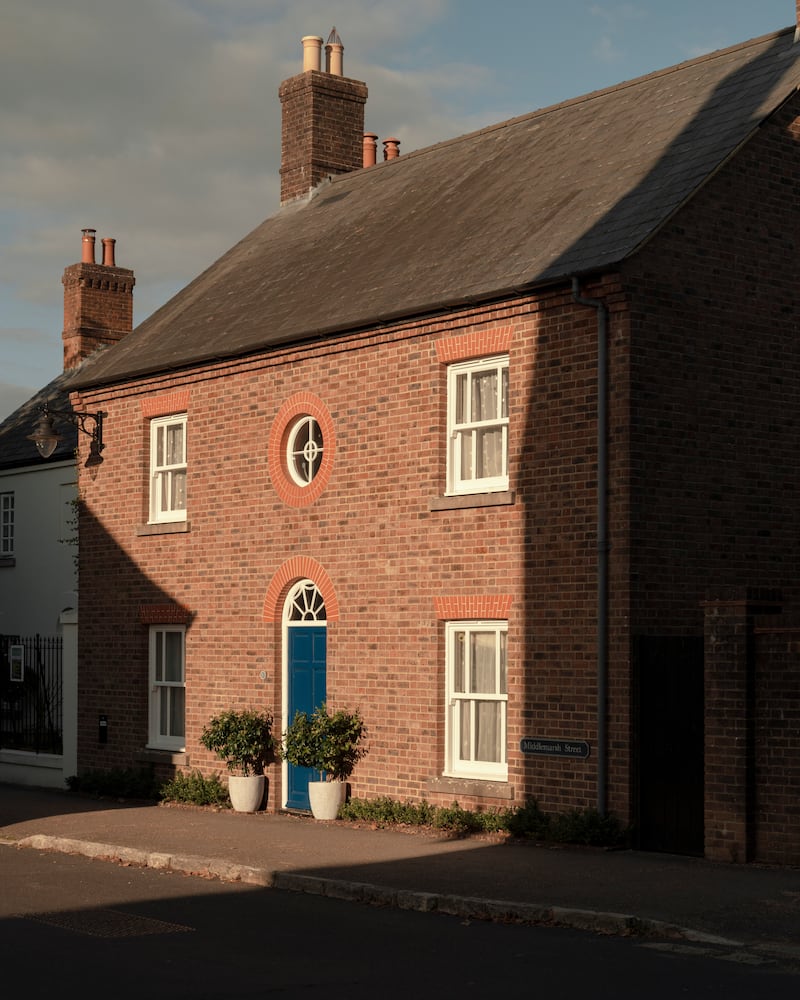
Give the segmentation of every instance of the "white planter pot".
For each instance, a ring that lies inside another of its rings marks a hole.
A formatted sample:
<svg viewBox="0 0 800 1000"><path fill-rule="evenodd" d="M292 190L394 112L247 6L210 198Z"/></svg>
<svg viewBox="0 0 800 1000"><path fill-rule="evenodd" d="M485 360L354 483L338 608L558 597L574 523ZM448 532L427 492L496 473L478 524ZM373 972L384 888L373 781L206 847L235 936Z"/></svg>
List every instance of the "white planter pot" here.
<svg viewBox="0 0 800 1000"><path fill-rule="evenodd" d="M340 806L344 803L346 792L346 783L342 781L309 781L308 786L309 800L313 817L318 820L333 820L337 818Z"/></svg>
<svg viewBox="0 0 800 1000"><path fill-rule="evenodd" d="M228 791L234 811L250 813L256 812L261 807L264 797L266 779L264 775L256 775L244 776L228 775Z"/></svg>

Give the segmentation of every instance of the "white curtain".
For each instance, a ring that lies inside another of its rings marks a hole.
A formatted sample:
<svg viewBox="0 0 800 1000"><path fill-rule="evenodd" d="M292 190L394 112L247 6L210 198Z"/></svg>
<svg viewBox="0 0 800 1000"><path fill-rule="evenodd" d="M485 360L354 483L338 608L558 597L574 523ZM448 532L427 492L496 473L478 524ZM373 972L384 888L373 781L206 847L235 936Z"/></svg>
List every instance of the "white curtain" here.
<svg viewBox="0 0 800 1000"><path fill-rule="evenodd" d="M471 411L471 420L476 423L486 421L498 420L506 405L505 381L506 373L503 372L503 384L501 388L497 369L474 374L472 378ZM474 473L476 478L489 478L503 475L503 427L476 429L474 446L475 454L475 468Z"/></svg>
<svg viewBox="0 0 800 1000"><path fill-rule="evenodd" d="M500 747L502 703L495 701L483 701L476 698L471 702L465 702L462 706L462 757L470 760L470 733L474 725L474 760L497 762L501 760ZM470 690L474 695L499 693L498 686L496 637L494 632L475 632L470 635Z"/></svg>

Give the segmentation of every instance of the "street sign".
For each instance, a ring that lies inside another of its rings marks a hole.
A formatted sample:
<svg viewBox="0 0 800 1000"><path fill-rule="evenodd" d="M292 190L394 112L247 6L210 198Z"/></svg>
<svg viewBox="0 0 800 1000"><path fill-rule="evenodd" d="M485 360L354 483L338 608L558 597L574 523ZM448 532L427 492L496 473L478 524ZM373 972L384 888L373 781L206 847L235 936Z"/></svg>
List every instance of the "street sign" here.
<svg viewBox="0 0 800 1000"><path fill-rule="evenodd" d="M585 741L548 738L523 738L520 742L520 749L523 754L585 759L590 756L590 744Z"/></svg>

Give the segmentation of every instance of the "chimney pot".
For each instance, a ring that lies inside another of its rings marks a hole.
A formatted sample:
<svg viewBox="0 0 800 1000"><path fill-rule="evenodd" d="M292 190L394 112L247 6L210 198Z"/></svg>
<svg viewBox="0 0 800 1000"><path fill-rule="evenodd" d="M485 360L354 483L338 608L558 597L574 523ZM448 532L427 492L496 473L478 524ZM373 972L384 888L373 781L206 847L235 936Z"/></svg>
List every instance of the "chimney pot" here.
<svg viewBox="0 0 800 1000"><path fill-rule="evenodd" d="M400 157L399 148L400 140L391 136L390 138L383 140L384 150L384 160L389 160Z"/></svg>
<svg viewBox="0 0 800 1000"><path fill-rule="evenodd" d="M82 230L83 235L82 240L82 263L95 263L95 236L96 230L87 228Z"/></svg>
<svg viewBox="0 0 800 1000"><path fill-rule="evenodd" d="M321 36L305 36L301 39L303 47L303 73L310 70L319 71L321 67L321 52L323 40Z"/></svg>
<svg viewBox="0 0 800 1000"><path fill-rule="evenodd" d="M103 250L103 265L114 267L115 265L115 244L116 240L112 238L102 238Z"/></svg>
<svg viewBox="0 0 800 1000"><path fill-rule="evenodd" d="M325 47L326 53L326 71L332 75L343 76L343 44L334 26L329 36Z"/></svg>
<svg viewBox="0 0 800 1000"><path fill-rule="evenodd" d="M366 132L363 137L363 165L365 169L376 164L377 156L377 141L378 137L376 133Z"/></svg>

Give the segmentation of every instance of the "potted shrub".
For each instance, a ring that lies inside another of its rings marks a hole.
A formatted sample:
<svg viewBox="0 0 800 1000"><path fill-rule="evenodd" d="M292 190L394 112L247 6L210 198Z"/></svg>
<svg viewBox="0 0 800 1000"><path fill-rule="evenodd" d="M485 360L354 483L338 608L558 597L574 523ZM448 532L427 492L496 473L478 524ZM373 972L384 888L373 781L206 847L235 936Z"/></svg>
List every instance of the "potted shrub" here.
<svg viewBox="0 0 800 1000"><path fill-rule="evenodd" d="M263 768L274 758L275 740L272 734L273 716L268 712L260 712L251 709L239 710L231 709L213 717L203 731L200 738L202 745L227 762L229 774L228 789L234 811L256 812L263 802L266 782Z"/></svg>
<svg viewBox="0 0 800 1000"><path fill-rule="evenodd" d="M329 713L324 702L310 714L297 712L284 735L283 754L286 761L294 766L307 767L319 772L320 781L309 781L309 797L312 813L316 819L335 819L344 800L346 791L346 779L350 777L355 765L368 751L362 744L366 736L366 727L359 712L342 709Z"/></svg>

